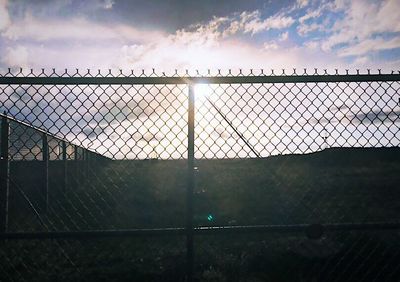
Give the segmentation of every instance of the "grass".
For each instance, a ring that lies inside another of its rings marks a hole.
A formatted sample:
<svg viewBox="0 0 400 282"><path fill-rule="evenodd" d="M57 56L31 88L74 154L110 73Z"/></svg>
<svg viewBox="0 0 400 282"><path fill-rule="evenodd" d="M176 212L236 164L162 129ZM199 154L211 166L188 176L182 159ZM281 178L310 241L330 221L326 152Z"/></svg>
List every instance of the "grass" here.
<svg viewBox="0 0 400 282"><path fill-rule="evenodd" d="M196 226L233 225L398 221L400 208L399 196L400 164L400 148L359 149L330 149L313 154L276 156L264 159L198 160L194 197ZM316 240L309 239L303 234L266 234L215 236L197 236L195 240L196 267L196 279L200 281L336 281L373 281L394 281L399 280L400 248L398 231L376 231L372 232L331 232ZM92 166L87 178L78 176L74 167L70 164L67 194L60 193L59 164L50 164L53 170L50 197L50 209L46 214L42 213L42 219L50 228L59 230L139 228L185 226L186 160L168 161L148 160L144 161L112 161ZM184 277L185 245L184 238L148 238L144 239L104 239L80 241L17 241L1 242L0 257L5 262L0 269L6 281L53 281L56 274L60 281L182 281ZM11 195L10 225L15 231L44 230L30 209L13 189ZM13 164L12 171L15 180L33 200L35 204L40 202L38 173L27 173L41 168L37 163Z"/></svg>

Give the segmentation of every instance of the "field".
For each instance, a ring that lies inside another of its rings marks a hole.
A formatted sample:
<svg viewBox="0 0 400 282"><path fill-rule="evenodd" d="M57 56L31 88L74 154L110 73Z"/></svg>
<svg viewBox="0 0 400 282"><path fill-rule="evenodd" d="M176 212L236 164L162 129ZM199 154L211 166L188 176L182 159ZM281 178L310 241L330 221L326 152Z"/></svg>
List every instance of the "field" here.
<svg viewBox="0 0 400 282"><path fill-rule="evenodd" d="M195 226L276 224L393 222L399 221L400 203L400 148L332 148L314 154L277 156L261 159L196 160L196 187L194 192ZM17 190L22 189L33 205L40 205L40 162L14 162L11 167L10 224L12 231L38 231L49 230L76 230L181 227L185 224L186 160L147 160L143 161L111 161L93 164L87 176L82 176L79 167L69 166L67 192L60 193L60 162L50 162L49 208L46 213L40 212L42 224ZM364 281L398 281L400 277L400 240L398 231L371 230L326 232L319 239L310 239L301 232L285 233L223 235L198 235L195 239L195 261L196 279L200 281ZM167 237L72 240L50 240L2 241L0 247L0 259L5 262L0 269L4 281L56 281L87 281L183 281L185 268L185 238L178 236Z"/></svg>

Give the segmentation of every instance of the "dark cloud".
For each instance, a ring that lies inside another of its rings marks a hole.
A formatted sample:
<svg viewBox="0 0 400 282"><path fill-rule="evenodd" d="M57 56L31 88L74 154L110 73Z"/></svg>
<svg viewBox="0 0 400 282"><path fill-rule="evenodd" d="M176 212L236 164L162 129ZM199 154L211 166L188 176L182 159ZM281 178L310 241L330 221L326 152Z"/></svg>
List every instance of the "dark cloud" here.
<svg viewBox="0 0 400 282"><path fill-rule="evenodd" d="M94 21L111 23L120 22L142 28L153 28L170 32L174 32L178 29L181 29L196 23L208 21L215 16L220 17L239 12L248 11L259 10L267 15L293 3L294 2L289 0L277 1L253 0L239 0L225 1L205 0L201 1L161 0L146 1L138 0L89 0L85 1L77 0L42 0L32 1L16 0L10 2L9 7L11 18L20 18L24 17L28 14L38 17L56 18L81 17L86 17Z"/></svg>
<svg viewBox="0 0 400 282"><path fill-rule="evenodd" d="M371 111L366 113L362 112L363 113L358 113L348 117L348 118L354 122L354 121L358 121L364 123L368 122L366 123L372 122L370 123L377 122L384 122L385 120L394 121L398 120L400 115L400 110L385 111L379 110L374 110L376 111Z"/></svg>
<svg viewBox="0 0 400 282"><path fill-rule="evenodd" d="M156 108L152 108L144 99L138 101L134 100L124 103L119 104L115 102L110 101L105 103L96 114L104 121L110 124L118 124L125 120L135 120L144 117L148 118L155 114L156 114L163 110L159 104Z"/></svg>
<svg viewBox="0 0 400 282"><path fill-rule="evenodd" d="M137 24L143 23L147 26L156 27L163 27L169 31L174 31L188 26L192 24L209 20L214 16L220 17L228 15L235 12L241 12L246 10L250 10L262 9L266 7L266 1L258 0L250 0L244 1L240 0L226 1L205 0L201 1L160 0L154 1L116 1L114 8L122 17ZM281 1L287 3L290 1ZM272 5L278 5L276 3Z"/></svg>
<svg viewBox="0 0 400 282"><path fill-rule="evenodd" d="M323 117L319 119L312 118L307 122L301 123L304 124L309 123L313 125L318 124L324 124L341 122L342 120L349 121L353 124L358 123L370 123L379 122L381 123L387 121L398 121L400 117L400 110L382 111L384 110L374 110L367 112L351 113L347 115L340 119L334 117L330 119ZM347 105L342 107L339 107L339 109L348 109Z"/></svg>

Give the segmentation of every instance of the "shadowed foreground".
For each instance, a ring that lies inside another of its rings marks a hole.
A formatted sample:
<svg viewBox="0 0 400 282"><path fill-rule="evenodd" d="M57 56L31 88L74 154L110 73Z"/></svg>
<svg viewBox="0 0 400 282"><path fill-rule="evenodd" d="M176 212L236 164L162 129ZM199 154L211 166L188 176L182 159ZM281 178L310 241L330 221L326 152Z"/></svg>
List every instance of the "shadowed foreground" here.
<svg viewBox="0 0 400 282"><path fill-rule="evenodd" d="M277 156L264 159L197 160L195 199L195 225L200 226L273 224L392 222L399 220L400 204L400 149L396 148L365 149L331 149L307 155L293 155ZM195 237L195 260L196 280L203 281L395 281L400 279L400 240L398 231L327 231L320 238L310 239L303 233L284 233L225 235L200 235ZM184 226L185 216L186 160L168 161L149 160L145 161L110 161L93 166L86 182L80 186L69 182L69 189L64 195L59 192L57 180L57 163L52 164L54 175L50 200L51 209L41 219L54 230L77 230L166 227ZM185 237L169 237L80 240L51 240L1 241L0 256L3 263L0 269L4 281L135 281L183 281L185 271ZM37 162L14 162L11 167L15 181L11 184L10 228L15 231L43 230L22 199L12 190L15 185L22 187L34 204L40 200L37 195Z"/></svg>

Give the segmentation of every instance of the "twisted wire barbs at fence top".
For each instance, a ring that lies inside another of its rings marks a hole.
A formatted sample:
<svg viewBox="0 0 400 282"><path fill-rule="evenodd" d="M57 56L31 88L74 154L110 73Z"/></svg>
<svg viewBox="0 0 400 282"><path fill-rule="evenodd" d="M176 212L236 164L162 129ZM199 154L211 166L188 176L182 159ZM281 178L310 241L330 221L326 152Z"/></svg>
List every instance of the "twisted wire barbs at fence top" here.
<svg viewBox="0 0 400 282"><path fill-rule="evenodd" d="M400 70L382 71L382 69L378 69L374 70L368 69L361 71L357 69L352 70L348 69L343 70L335 69L320 69L316 68L310 69L305 68L301 69L294 68L290 70L283 69L279 70L273 69L231 69L223 70L219 69L195 70L188 70L158 71L154 68L150 70L104 69L90 70L92 69L68 69L58 70L54 68L49 70L43 69L25 69L21 68L17 69L9 68L7 69L0 70L0 77L86 77L166 77L196 77L251 76L295 76L318 75L352 75L395 74L400 74Z"/></svg>

